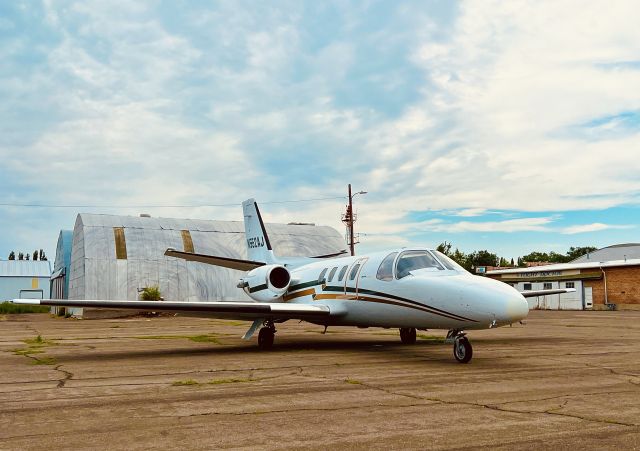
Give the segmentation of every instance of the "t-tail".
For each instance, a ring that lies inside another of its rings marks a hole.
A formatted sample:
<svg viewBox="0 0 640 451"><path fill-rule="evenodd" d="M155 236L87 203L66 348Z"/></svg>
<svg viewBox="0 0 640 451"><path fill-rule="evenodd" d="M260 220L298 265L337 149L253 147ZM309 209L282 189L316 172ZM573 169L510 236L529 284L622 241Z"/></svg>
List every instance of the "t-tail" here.
<svg viewBox="0 0 640 451"><path fill-rule="evenodd" d="M245 231L248 260L262 262L270 264L277 262L262 218L256 201L252 198L242 202L243 210Z"/></svg>

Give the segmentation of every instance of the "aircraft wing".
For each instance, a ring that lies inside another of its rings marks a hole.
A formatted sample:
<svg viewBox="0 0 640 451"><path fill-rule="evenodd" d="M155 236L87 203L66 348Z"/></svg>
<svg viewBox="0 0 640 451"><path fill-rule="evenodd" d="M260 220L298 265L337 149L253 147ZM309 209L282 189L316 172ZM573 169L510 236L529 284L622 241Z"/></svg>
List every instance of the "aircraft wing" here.
<svg viewBox="0 0 640 451"><path fill-rule="evenodd" d="M521 293L525 298L557 294L567 293L571 292L575 292L577 290L574 288L566 288L564 289L558 289L536 290L530 290L522 292Z"/></svg>
<svg viewBox="0 0 640 451"><path fill-rule="evenodd" d="M139 311L161 311L185 313L195 316L202 313L202 316L249 320L262 318L285 319L306 319L326 317L332 315L329 307L321 305L315 305L280 303L232 302L180 302L158 301L128 301L106 300L82 300L48 299L41 300L27 299L15 299L9 302L20 304L69 307L85 307L115 309L129 309Z"/></svg>

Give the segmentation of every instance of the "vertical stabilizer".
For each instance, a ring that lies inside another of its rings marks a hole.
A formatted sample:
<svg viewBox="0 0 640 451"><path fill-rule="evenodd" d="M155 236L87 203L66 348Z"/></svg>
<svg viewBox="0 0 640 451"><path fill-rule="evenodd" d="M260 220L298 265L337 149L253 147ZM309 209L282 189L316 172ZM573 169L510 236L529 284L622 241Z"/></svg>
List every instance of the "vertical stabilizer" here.
<svg viewBox="0 0 640 451"><path fill-rule="evenodd" d="M266 229L258 208L258 206L254 199L249 199L243 202L243 210L248 259L254 261L263 262L269 264L276 261Z"/></svg>

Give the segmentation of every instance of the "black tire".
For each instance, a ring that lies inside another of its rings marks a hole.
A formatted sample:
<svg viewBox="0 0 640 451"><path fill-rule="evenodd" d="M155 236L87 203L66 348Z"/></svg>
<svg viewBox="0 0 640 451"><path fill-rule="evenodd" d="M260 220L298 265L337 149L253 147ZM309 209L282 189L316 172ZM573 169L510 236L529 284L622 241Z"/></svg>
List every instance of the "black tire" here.
<svg viewBox="0 0 640 451"><path fill-rule="evenodd" d="M466 337L462 337L454 340L453 352L455 359L460 363L467 363L471 360L473 353L472 347L469 341Z"/></svg>
<svg viewBox="0 0 640 451"><path fill-rule="evenodd" d="M417 335L416 330L415 328L400 328L400 337L403 344L415 344L416 342Z"/></svg>
<svg viewBox="0 0 640 451"><path fill-rule="evenodd" d="M261 350L268 350L272 348L274 341L274 331L270 328L264 327L260 329L258 337L258 345Z"/></svg>

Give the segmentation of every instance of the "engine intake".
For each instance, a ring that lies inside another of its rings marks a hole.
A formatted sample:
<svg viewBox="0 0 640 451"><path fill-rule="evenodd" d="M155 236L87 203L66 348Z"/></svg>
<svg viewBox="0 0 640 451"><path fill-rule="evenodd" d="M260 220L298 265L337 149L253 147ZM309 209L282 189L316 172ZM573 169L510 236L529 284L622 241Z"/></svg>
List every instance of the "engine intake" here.
<svg viewBox="0 0 640 451"><path fill-rule="evenodd" d="M286 293L289 287L291 280L290 272L283 266L274 264L275 265L267 265L256 268L250 271L244 278L240 279L238 287L243 288L246 293L253 299L260 302L265 302L272 301L280 297Z"/></svg>

